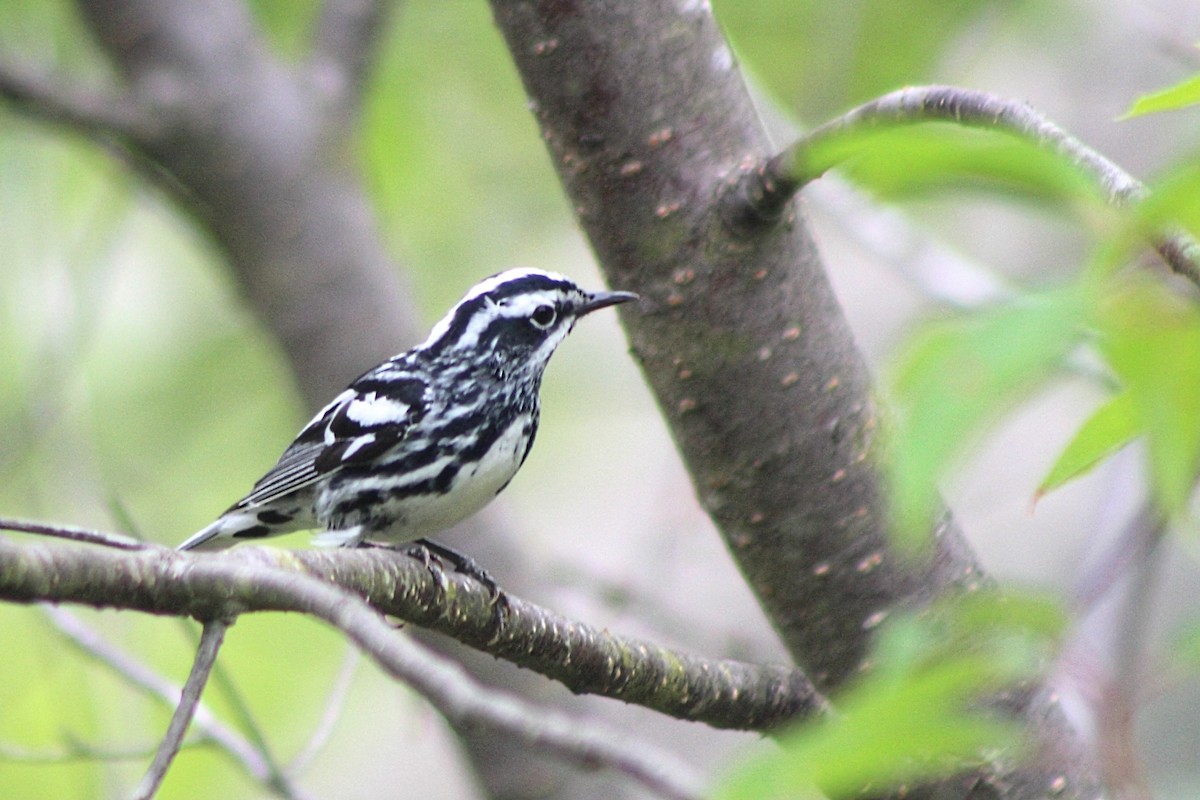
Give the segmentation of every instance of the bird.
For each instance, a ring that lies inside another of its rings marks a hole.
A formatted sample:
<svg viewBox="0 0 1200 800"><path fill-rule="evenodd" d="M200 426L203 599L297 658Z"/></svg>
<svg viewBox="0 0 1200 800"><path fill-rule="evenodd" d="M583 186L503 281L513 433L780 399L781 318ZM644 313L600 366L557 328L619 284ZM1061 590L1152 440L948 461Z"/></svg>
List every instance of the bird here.
<svg viewBox="0 0 1200 800"><path fill-rule="evenodd" d="M456 568L495 586L470 558L428 539L479 511L510 483L530 452L539 425L539 386L550 358L580 318L600 309L640 299L626 291L588 292L561 274L526 268L500 272L478 283L435 325L425 341L365 372L315 415L250 491L217 519L179 545L178 550L212 550L305 529L318 530L313 542L320 546L414 545L450 560Z"/></svg>

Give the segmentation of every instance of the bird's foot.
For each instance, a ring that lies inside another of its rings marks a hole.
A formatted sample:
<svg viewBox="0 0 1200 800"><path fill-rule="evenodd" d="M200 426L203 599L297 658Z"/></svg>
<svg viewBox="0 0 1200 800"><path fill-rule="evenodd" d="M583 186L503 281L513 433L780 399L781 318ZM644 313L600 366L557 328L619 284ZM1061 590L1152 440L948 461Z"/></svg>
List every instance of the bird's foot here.
<svg viewBox="0 0 1200 800"><path fill-rule="evenodd" d="M453 549L427 539L420 539L415 542L412 549L417 551L418 556L427 562L431 556L450 564L456 572L472 578L484 585L489 591L494 602L502 593L495 581L486 570L479 566L475 560L468 556Z"/></svg>
<svg viewBox="0 0 1200 800"><path fill-rule="evenodd" d="M424 554L425 560L432 556L450 563L458 573L474 579L488 589L496 628L496 636L503 628L505 615L508 609L508 598L488 572L470 557L458 551L427 539L418 539L415 544Z"/></svg>
<svg viewBox="0 0 1200 800"><path fill-rule="evenodd" d="M458 573L474 579L487 588L494 613L497 634L503 627L505 615L508 609L508 598L489 573L470 557L458 551L427 539L420 539L410 543L397 545L363 542L358 546L365 547L381 547L401 551L421 561L432 576L440 585L444 585L445 579L440 566L441 562L448 563Z"/></svg>

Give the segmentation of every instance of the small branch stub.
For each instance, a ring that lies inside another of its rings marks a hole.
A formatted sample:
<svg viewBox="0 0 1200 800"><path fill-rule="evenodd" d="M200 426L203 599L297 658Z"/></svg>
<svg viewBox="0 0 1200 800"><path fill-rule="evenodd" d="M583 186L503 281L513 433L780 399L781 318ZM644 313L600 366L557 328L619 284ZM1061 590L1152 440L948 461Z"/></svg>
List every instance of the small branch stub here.
<svg viewBox="0 0 1200 800"><path fill-rule="evenodd" d="M783 171L787 161L789 150L769 160L746 169L727 187L719 201L719 210L722 218L730 230L740 237L747 238L778 223L784 216L788 205L801 186Z"/></svg>

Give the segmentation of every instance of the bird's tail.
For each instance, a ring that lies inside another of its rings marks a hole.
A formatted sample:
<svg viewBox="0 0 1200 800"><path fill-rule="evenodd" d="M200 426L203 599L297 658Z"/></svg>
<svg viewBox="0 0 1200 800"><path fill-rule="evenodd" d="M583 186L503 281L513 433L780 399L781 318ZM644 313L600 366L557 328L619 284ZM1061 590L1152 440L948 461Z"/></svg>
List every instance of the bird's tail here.
<svg viewBox="0 0 1200 800"><path fill-rule="evenodd" d="M268 527L253 513L248 512L230 511L190 537L178 546L177 550L221 550L229 548L243 540L259 538L281 532Z"/></svg>

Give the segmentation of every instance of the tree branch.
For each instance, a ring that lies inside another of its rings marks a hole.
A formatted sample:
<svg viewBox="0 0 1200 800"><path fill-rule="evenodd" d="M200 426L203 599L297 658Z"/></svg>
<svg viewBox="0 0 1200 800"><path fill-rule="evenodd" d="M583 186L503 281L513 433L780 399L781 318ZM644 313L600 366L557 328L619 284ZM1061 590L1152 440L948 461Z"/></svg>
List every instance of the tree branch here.
<svg viewBox="0 0 1200 800"><path fill-rule="evenodd" d="M34 534L83 543L94 544L126 550L141 550L154 546L124 535L67 525L42 523L5 517L0 517L0 529Z"/></svg>
<svg viewBox="0 0 1200 800"><path fill-rule="evenodd" d="M877 420L868 375L804 224L798 218L749 240L730 237L716 202L727 181L769 144L709 8L660 0L631 4L608 0L581 5L577 15L555 14L552 9L494 0L494 12L520 70L559 174L613 286L635 290L644 298L637 314L620 313L634 352L675 436L699 496L789 649L820 689L835 687L856 673L870 648L870 620L882 609L978 582L976 567L955 530L939 536L939 555L921 567L890 556L886 509L874 459ZM667 34L683 26L691 32L686 38ZM534 45L554 41L552 52Z"/></svg>
<svg viewBox="0 0 1200 800"><path fill-rule="evenodd" d="M475 581L457 574L435 576L417 559L385 550L297 551L246 547L224 553L193 555L157 547L129 554L90 548L19 545L0 539L0 599L21 602L71 602L206 619L225 614L267 610L312 612L302 599L314 576L363 598L379 611L449 635L468 645L555 679L575 692L597 694L650 708L680 719L701 722L720 728L763 730L824 711L825 703L799 671L785 667L758 666L730 660L709 660L610 633L566 619L510 595L502 629L498 631L489 590Z"/></svg>
<svg viewBox="0 0 1200 800"><path fill-rule="evenodd" d="M698 780L672 756L641 743L629 743L627 735L595 725L589 726L564 714L534 708L511 696L503 696L480 687L462 668L398 634L358 595L314 575L350 577L355 592L385 601L385 614L405 608L415 617L420 606L412 593L440 596L441 611L425 606L424 613L436 613L449 624L473 624L477 630L493 625L489 589L461 576L434 576L419 560L377 550L334 553L298 552L253 548L197 556L159 547L132 554L78 547L20 546L0 538L0 600L73 602L213 620L258 610L295 611L310 614L338 628L390 675L414 687L454 724L491 727L585 768L611 767L670 798L698 798ZM532 609L510 597L510 618L531 623ZM610 665L615 683L639 665L620 661ZM701 719L709 709L694 708L693 718ZM690 697L678 702L683 708L696 706ZM721 698L701 697L700 701L720 703Z"/></svg>
<svg viewBox="0 0 1200 800"><path fill-rule="evenodd" d="M328 114L306 73L272 55L245 4L234 0L194 0L184 3L163 3L152 0L79 0L84 18L141 105L152 108L160 130L137 150L143 171L161 182L156 170L168 175L177 200L197 218L228 258L250 304L272 310L263 319L282 344L309 408L319 408L357 373L401 349L413 339L412 307L395 302L406 293L377 232L375 217L358 177L347 158L349 128ZM369 320L373 335L363 336L362 320Z"/></svg>
<svg viewBox="0 0 1200 800"><path fill-rule="evenodd" d="M40 73L29 67L12 62L0 63L0 97L28 115L55 124L64 126L93 139L141 141L151 136L155 128L153 118L139 105L131 94L111 90L89 89L52 75Z"/></svg>
<svg viewBox="0 0 1200 800"><path fill-rule="evenodd" d="M309 72L326 105L324 116L348 129L357 115L380 38L397 0L325 0L315 30L308 65Z"/></svg>
<svg viewBox="0 0 1200 800"><path fill-rule="evenodd" d="M181 693L179 701L163 739L148 770L133 794L134 800L150 800L156 793L170 765L178 751L197 708L202 693L224 638L229 623L221 619L209 619L204 624L203 631L191 671Z"/></svg>
<svg viewBox="0 0 1200 800"><path fill-rule="evenodd" d="M1108 203L1122 209L1148 197L1148 189L1112 161L1074 137L1026 104L978 90L937 85L901 89L859 106L837 118L819 126L764 163L746 171L724 196L725 216L736 228L777 221L793 195L802 187L838 164L823 157L812 158L821 145L850 131L886 125L904 125L940 121L1011 134L1060 155L1093 180ZM1164 234L1154 240L1153 245L1170 268L1200 285L1200 245L1184 234Z"/></svg>
<svg viewBox="0 0 1200 800"><path fill-rule="evenodd" d="M51 605L42 605L43 610L60 633L84 653L112 670L129 684L172 708L178 707L182 688L160 676L145 665L108 643L71 613ZM194 723L204 741L214 743L232 757L253 777L266 786L276 788L280 795L287 798L299 797L299 793L288 782L276 765L271 762L268 755L253 745L240 734L219 721L203 703L195 710Z"/></svg>

